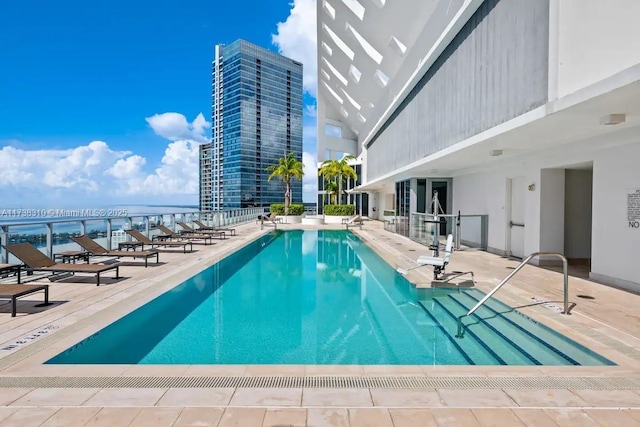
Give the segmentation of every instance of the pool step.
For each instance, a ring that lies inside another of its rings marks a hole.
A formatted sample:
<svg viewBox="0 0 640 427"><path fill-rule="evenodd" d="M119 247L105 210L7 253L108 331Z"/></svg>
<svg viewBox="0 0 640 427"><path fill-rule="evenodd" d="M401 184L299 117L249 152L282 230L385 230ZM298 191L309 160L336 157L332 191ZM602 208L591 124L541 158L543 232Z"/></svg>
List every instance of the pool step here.
<svg viewBox="0 0 640 427"><path fill-rule="evenodd" d="M472 332L467 340L462 340L455 338L455 332L456 318L447 307L443 305L440 299L436 298L424 301L419 301L420 305L446 337L448 341L448 346L462 354L468 364L479 365L501 365L506 363L490 349Z"/></svg>
<svg viewBox="0 0 640 427"><path fill-rule="evenodd" d="M464 338L457 338L458 341L463 342L469 337L474 338L491 353L496 360L505 365L529 365L540 364L525 351L514 343L501 335L500 331L481 322L472 323L478 319L472 316L465 323L467 326ZM463 304L448 296L445 298L437 298L436 301L446 308L452 320L451 334L455 335L457 331L457 318L470 310Z"/></svg>
<svg viewBox="0 0 640 427"><path fill-rule="evenodd" d="M523 329L510 323L499 315L499 313L484 305L479 307L473 315L463 318L463 322L465 326L465 335L468 330L481 329L489 330L494 336L494 341L499 341L502 345L511 348L526 358L530 364L537 365L552 365L565 364L568 362L562 359L558 354L553 352L550 347L542 345L541 341L530 335L527 335ZM449 298L454 301L463 309L462 314L469 311L479 301L472 298L467 294L463 292L455 295L450 295Z"/></svg>
<svg viewBox="0 0 640 427"><path fill-rule="evenodd" d="M561 364L578 365L587 365L600 364L611 365L612 363L606 359L596 354L587 348L570 340L544 325L532 319L509 306L491 297L483 306L491 312L493 316L497 316L513 327L517 329L531 340L537 344L537 348L546 353L551 353ZM466 298L471 299L474 306L483 296L477 292L464 292ZM545 361L544 364L553 364Z"/></svg>

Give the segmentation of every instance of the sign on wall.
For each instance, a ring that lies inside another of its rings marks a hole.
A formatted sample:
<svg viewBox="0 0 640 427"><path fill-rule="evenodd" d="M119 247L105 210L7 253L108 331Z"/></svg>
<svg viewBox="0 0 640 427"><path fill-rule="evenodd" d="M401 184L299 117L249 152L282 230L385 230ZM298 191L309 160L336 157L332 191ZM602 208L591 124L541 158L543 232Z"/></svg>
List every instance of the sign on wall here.
<svg viewBox="0 0 640 427"><path fill-rule="evenodd" d="M628 224L629 228L640 229L640 189L629 189L627 196L627 208Z"/></svg>

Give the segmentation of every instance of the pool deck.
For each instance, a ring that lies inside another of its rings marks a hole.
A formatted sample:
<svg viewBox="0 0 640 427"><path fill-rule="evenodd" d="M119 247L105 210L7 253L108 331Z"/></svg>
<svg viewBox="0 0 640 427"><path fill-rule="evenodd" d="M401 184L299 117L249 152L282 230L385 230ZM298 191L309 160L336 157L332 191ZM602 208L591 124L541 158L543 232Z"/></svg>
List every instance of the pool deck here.
<svg viewBox="0 0 640 427"><path fill-rule="evenodd" d="M92 334L271 229L252 223L236 227L239 235L210 246L194 245L195 253L182 254L181 249L161 250L159 265L122 267L119 281L106 276L98 288L92 278L73 277L54 283L41 279L32 282L50 284L51 307L33 307L43 301L40 294L19 301L17 317L11 318L9 302L0 304L0 426L142 425L209 426L512 426L640 426L640 296L571 276L569 301L576 304L568 317L551 309L562 304L562 274L528 265L495 295L499 299L617 363L617 366L579 367L526 366L355 366L273 365L42 365L45 360ZM362 229L352 229L393 267L414 267L417 256L429 253L424 246L383 230L382 223L368 220ZM474 271L478 288L486 293L511 271L519 262L480 251L461 251L453 253L449 270ZM431 270L422 267L407 274L407 279L419 286L432 286ZM279 228L320 228L296 224ZM469 286L467 276L452 282Z"/></svg>

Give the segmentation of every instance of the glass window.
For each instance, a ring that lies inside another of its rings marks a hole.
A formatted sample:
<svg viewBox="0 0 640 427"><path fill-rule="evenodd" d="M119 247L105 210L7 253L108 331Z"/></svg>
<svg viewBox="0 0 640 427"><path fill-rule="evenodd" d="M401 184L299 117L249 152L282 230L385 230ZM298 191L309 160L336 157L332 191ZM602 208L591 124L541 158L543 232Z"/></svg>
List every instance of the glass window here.
<svg viewBox="0 0 640 427"><path fill-rule="evenodd" d="M334 125L326 123L325 126L325 131L326 135L331 136L342 138L342 128L339 126Z"/></svg>

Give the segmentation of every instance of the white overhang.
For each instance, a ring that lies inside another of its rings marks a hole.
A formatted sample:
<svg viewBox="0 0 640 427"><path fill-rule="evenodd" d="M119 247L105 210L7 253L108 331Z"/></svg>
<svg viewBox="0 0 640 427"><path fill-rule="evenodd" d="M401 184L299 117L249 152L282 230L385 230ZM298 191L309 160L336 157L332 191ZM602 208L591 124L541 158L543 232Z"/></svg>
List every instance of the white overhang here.
<svg viewBox="0 0 640 427"><path fill-rule="evenodd" d="M547 156L562 160L561 153L586 153L590 150L600 150L604 136L608 147L637 141L640 134L640 64L602 81L540 107L514 119L467 139L388 174L370 181L356 188L357 191L380 191L393 188L395 182L416 177L452 177L491 169L506 163ZM615 125L602 125L601 118L612 115L624 115L625 122Z"/></svg>

